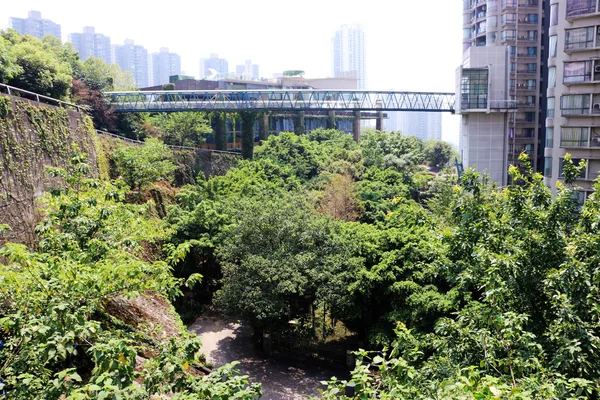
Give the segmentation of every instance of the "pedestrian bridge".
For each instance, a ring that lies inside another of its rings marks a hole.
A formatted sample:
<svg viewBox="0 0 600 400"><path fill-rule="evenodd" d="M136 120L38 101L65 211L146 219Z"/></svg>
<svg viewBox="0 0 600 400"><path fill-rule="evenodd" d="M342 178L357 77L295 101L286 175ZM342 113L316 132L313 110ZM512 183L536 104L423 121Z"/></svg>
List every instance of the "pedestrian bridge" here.
<svg viewBox="0 0 600 400"><path fill-rule="evenodd" d="M114 111L123 113L146 112L218 111L228 112L245 111L382 111L405 111L454 112L455 93L343 90L199 90L105 92Z"/></svg>

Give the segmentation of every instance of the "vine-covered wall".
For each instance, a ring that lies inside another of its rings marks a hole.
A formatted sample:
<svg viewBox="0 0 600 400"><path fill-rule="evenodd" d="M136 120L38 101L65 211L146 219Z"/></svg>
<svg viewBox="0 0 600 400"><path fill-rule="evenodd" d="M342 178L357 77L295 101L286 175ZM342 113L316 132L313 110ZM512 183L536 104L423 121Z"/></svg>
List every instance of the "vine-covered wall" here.
<svg viewBox="0 0 600 400"><path fill-rule="evenodd" d="M80 151L86 154L89 160L91 174L95 177L99 174L96 157L97 138L90 118L77 112L11 96L0 95L0 224L8 224L12 230L0 237L0 243L9 240L32 245L35 240L34 228L40 217L36 209L36 200L50 187L60 185L56 178L51 178L46 172L47 166L68 168L71 155L75 143Z"/></svg>

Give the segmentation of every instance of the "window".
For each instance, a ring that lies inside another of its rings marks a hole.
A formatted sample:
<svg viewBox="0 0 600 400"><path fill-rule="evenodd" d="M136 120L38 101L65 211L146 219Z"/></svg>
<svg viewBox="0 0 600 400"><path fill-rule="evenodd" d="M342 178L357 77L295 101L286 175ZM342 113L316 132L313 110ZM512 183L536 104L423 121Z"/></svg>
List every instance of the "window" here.
<svg viewBox="0 0 600 400"><path fill-rule="evenodd" d="M537 73L537 63L526 63L527 73Z"/></svg>
<svg viewBox="0 0 600 400"><path fill-rule="evenodd" d="M510 89L514 89L515 87L515 79L510 79L509 81L509 85Z"/></svg>
<svg viewBox="0 0 600 400"><path fill-rule="evenodd" d="M550 26L554 26L558 25L558 4L551 4L550 9Z"/></svg>
<svg viewBox="0 0 600 400"><path fill-rule="evenodd" d="M551 35L553 36L549 36L549 57L556 57L557 53L557 35Z"/></svg>
<svg viewBox="0 0 600 400"><path fill-rule="evenodd" d="M537 24L538 22L538 14L528 14L527 18L527 22L531 24Z"/></svg>
<svg viewBox="0 0 600 400"><path fill-rule="evenodd" d="M553 138L554 130L551 126L550 128L546 128L545 147L548 148L553 148Z"/></svg>
<svg viewBox="0 0 600 400"><path fill-rule="evenodd" d="M549 118L554 118L555 102L555 98L553 97L548 97L547 100L547 112L546 117Z"/></svg>
<svg viewBox="0 0 600 400"><path fill-rule="evenodd" d="M510 71L511 73L515 73L516 69L516 63L512 62L510 64Z"/></svg>
<svg viewBox="0 0 600 400"><path fill-rule="evenodd" d="M548 68L548 88L554 88L556 85L556 67L554 66Z"/></svg>
<svg viewBox="0 0 600 400"><path fill-rule="evenodd" d="M501 17L501 21L502 25L509 24L514 24L516 21L516 14L514 13L506 13L508 14L503 14Z"/></svg>
<svg viewBox="0 0 600 400"><path fill-rule="evenodd" d="M583 95L569 95L561 96L561 111L563 116L574 115L583 115L590 114L590 97L587 93Z"/></svg>
<svg viewBox="0 0 600 400"><path fill-rule="evenodd" d="M515 56L516 54L516 46L509 46L509 52L510 56Z"/></svg>
<svg viewBox="0 0 600 400"><path fill-rule="evenodd" d="M566 30L565 31L565 50L579 49L586 48L590 48L594 47L594 33L597 27L588 27Z"/></svg>
<svg viewBox="0 0 600 400"><path fill-rule="evenodd" d="M536 96L526 96L525 104L528 106L535 106Z"/></svg>
<svg viewBox="0 0 600 400"><path fill-rule="evenodd" d="M578 62L564 62L564 70L563 83L571 83L591 81L592 65L592 61L582 61Z"/></svg>
<svg viewBox="0 0 600 400"><path fill-rule="evenodd" d="M527 47L527 53L529 57L533 57L537 56L537 47Z"/></svg>
<svg viewBox="0 0 600 400"><path fill-rule="evenodd" d="M488 82L488 69L463 69L461 83L461 109L483 109L487 108Z"/></svg>
<svg viewBox="0 0 600 400"><path fill-rule="evenodd" d="M600 128L596 127L592 127L591 130L591 135L590 146L593 147L600 147Z"/></svg>
<svg viewBox="0 0 600 400"><path fill-rule="evenodd" d="M501 34L501 40L503 41L510 40L514 40L516 36L516 30L503 30Z"/></svg>
<svg viewBox="0 0 600 400"><path fill-rule="evenodd" d="M588 14L596 12L596 0L567 0L566 9L566 16L569 17L580 15Z"/></svg>
<svg viewBox="0 0 600 400"><path fill-rule="evenodd" d="M463 39L467 39L471 37L471 30L470 28L466 28L464 29L463 30Z"/></svg>
<svg viewBox="0 0 600 400"><path fill-rule="evenodd" d="M537 31L528 31L527 34L527 40L532 41L537 41Z"/></svg>
<svg viewBox="0 0 600 400"><path fill-rule="evenodd" d="M561 130L561 136L560 147L588 147L589 128L585 127L563 127Z"/></svg>
<svg viewBox="0 0 600 400"><path fill-rule="evenodd" d="M526 82L526 86L528 90L535 90L536 86L536 80L534 79L527 79Z"/></svg>
<svg viewBox="0 0 600 400"><path fill-rule="evenodd" d="M544 176L548 178L551 178L552 176L552 157L545 157L544 160Z"/></svg>

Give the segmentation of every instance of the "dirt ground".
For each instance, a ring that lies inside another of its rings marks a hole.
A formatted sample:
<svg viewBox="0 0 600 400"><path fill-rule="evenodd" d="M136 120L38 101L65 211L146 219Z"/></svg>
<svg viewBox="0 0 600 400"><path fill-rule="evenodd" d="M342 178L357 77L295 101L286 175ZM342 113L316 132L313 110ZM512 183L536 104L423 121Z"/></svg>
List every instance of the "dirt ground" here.
<svg viewBox="0 0 600 400"><path fill-rule="evenodd" d="M341 379L347 378L347 373L344 369L340 369L295 361L269 358L265 358L252 342L252 333L250 329L239 324L230 322L216 316L198 318L188 329L200 336L203 344L202 349L207 358L216 368L232 361L240 361L238 367L243 374L248 375L253 382L261 382L263 394L262 399L271 400L289 400L304 399L309 396L318 396L317 388L322 388L320 381L327 380L332 376L336 376Z"/></svg>

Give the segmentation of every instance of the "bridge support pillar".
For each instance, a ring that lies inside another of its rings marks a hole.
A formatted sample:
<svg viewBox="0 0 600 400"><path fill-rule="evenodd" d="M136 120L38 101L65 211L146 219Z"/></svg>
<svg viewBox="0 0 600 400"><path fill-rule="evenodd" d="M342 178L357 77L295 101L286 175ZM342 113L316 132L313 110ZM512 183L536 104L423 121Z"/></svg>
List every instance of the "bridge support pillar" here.
<svg viewBox="0 0 600 400"><path fill-rule="evenodd" d="M336 115L335 110L329 110L328 113L327 123L326 125L327 129L337 129L336 119Z"/></svg>
<svg viewBox="0 0 600 400"><path fill-rule="evenodd" d="M360 139L360 132L361 116L361 112L360 110L356 110L355 112L354 110L353 130L353 138L355 142L359 143Z"/></svg>
<svg viewBox="0 0 600 400"><path fill-rule="evenodd" d="M253 155L254 137L254 125L256 121L257 116L257 112L248 111L240 112L241 122L241 151L243 159L252 159Z"/></svg>
<svg viewBox="0 0 600 400"><path fill-rule="evenodd" d="M259 136L260 140L264 140L268 139L269 135L269 116L267 112L263 112L259 119Z"/></svg>
<svg viewBox="0 0 600 400"><path fill-rule="evenodd" d="M216 113L215 120L215 142L216 150L227 150L227 117L225 113Z"/></svg>
<svg viewBox="0 0 600 400"><path fill-rule="evenodd" d="M379 131L383 131L383 119L384 119L382 110L377 112L376 123L376 130Z"/></svg>
<svg viewBox="0 0 600 400"><path fill-rule="evenodd" d="M306 134L305 133L305 112L303 111L298 111L294 122L294 132L298 135Z"/></svg>

